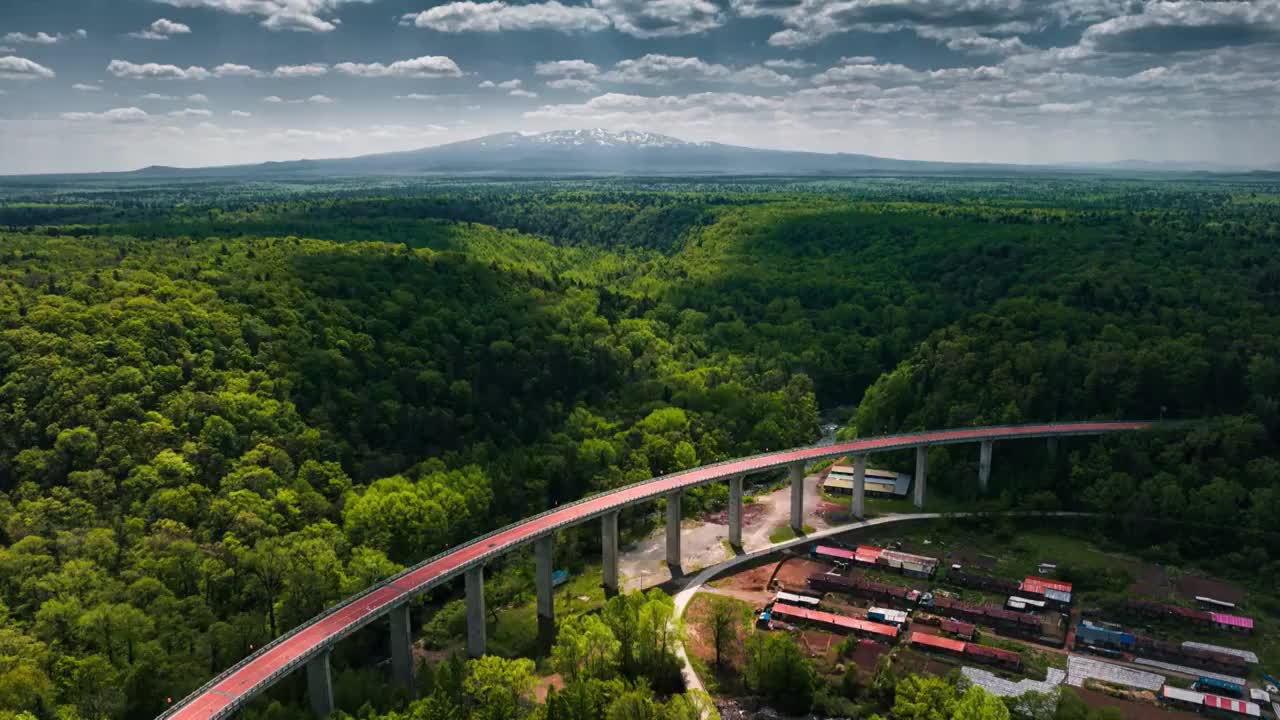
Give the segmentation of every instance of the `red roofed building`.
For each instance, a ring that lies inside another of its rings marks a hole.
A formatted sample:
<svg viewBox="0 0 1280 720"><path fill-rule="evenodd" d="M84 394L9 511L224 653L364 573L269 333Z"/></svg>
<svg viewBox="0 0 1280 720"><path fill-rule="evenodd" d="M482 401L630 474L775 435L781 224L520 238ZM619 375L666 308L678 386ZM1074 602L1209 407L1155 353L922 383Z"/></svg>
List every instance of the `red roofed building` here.
<svg viewBox="0 0 1280 720"><path fill-rule="evenodd" d="M962 641L917 631L911 633L910 642L912 645L919 646L930 649L939 649L959 655L965 653L966 643Z"/></svg>
<svg viewBox="0 0 1280 720"><path fill-rule="evenodd" d="M975 643L970 643L966 646L964 654L982 662L987 662L1011 668L1018 668L1021 664L1021 657L1019 653L992 647L980 645Z"/></svg>
<svg viewBox="0 0 1280 720"><path fill-rule="evenodd" d="M957 636L965 640L971 640L976 627L972 624L950 619L944 619L941 624L942 630Z"/></svg>
<svg viewBox="0 0 1280 720"><path fill-rule="evenodd" d="M1254 717L1260 717L1260 708L1257 704L1250 702L1214 695L1204 694L1204 706L1210 708L1224 710L1243 715Z"/></svg>
<svg viewBox="0 0 1280 720"><path fill-rule="evenodd" d="M854 552L841 548L826 546L818 546L813 549L813 554L819 557L832 559L849 560L854 559Z"/></svg>
<svg viewBox="0 0 1280 720"><path fill-rule="evenodd" d="M811 610L775 602L770 613L777 616L812 622L837 631L862 633L883 639L893 640L898 636L898 628L893 626L856 618L838 615L818 610Z"/></svg>
<svg viewBox="0 0 1280 720"><path fill-rule="evenodd" d="M1019 588L1020 593L1029 594L1043 598L1047 601L1062 605L1070 605L1072 593L1072 583L1038 576L1026 576Z"/></svg>

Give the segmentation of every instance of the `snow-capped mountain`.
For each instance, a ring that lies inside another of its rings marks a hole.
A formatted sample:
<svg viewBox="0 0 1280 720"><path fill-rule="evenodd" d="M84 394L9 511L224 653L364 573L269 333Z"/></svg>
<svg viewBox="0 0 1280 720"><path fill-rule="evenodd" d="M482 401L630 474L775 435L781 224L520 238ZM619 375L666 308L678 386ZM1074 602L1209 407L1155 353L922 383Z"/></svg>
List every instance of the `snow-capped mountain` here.
<svg viewBox="0 0 1280 720"><path fill-rule="evenodd" d="M692 143L658 133L630 130L614 132L598 128L591 129L550 131L541 133L518 133L523 139L536 144L572 147L592 146L603 147L678 147L707 145L709 143Z"/></svg>
<svg viewBox="0 0 1280 720"><path fill-rule="evenodd" d="M1029 169L1010 166L943 163L889 159L867 155L822 153L760 149L709 142L690 142L658 133L633 130L584 129L543 132L507 132L416 150L347 158L266 163L261 165L196 169L150 168L138 172L148 174L219 175L223 176L250 175L364 176L373 175L502 175L525 176L621 175L671 176L690 175L851 175L885 173L939 173Z"/></svg>

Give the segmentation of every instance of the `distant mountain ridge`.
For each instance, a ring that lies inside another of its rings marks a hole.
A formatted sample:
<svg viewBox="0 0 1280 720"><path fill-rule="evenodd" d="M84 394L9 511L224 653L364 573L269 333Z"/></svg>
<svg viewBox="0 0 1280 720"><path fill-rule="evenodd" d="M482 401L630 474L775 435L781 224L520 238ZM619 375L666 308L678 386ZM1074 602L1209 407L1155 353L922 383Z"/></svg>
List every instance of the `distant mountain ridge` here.
<svg viewBox="0 0 1280 720"><path fill-rule="evenodd" d="M413 150L341 158L266 162L262 164L193 168L153 166L123 174L129 176L233 177L290 177L414 175L543 176L693 176L758 175L791 176L845 176L875 174L1089 173L1094 172L1240 172L1244 170L1202 163L1169 163L1132 160L1102 164L1027 165L903 160L862 154L763 149L710 142L691 142L659 133L633 130L612 131L597 128L540 132L506 132Z"/></svg>

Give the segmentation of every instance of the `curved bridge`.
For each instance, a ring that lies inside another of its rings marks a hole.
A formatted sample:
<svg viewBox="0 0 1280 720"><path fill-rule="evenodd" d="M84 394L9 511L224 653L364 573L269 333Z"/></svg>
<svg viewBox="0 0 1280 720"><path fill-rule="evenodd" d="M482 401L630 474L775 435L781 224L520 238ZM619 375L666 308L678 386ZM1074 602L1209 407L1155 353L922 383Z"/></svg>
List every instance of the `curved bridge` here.
<svg viewBox="0 0 1280 720"><path fill-rule="evenodd" d="M598 518L602 519L603 578L606 589L617 591L617 544L618 514L621 509L663 497L667 499L667 562L679 566L680 495L683 490L714 482L730 482L729 541L741 546L742 480L744 475L788 467L791 481L791 525L798 531L802 526L804 465L817 460L853 455L855 473L851 509L856 517L863 516L863 481L868 453L916 448L917 468L913 479L915 506L923 507L927 480L927 448L933 445L980 443L979 484L985 491L994 441L1093 435L1150 428L1147 422L1088 422L986 427L909 433L780 451L731 460L662 476L566 504L472 540L407 569L342 602L268 644L175 704L159 717L164 720L215 720L227 716L296 668L306 665L311 706L322 717L333 709L328 652L338 641L382 616L390 616L392 663L398 681L408 684L412 681L409 600L464 573L467 599L468 653L481 656L485 647L483 564L527 543L535 543L538 621L553 623L551 585L554 532Z"/></svg>

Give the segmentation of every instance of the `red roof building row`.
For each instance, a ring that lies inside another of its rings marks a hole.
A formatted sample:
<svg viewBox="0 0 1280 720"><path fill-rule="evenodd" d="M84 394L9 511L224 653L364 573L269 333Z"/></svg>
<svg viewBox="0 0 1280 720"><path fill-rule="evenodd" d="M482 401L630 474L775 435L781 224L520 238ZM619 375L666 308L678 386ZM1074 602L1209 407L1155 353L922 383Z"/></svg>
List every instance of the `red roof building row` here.
<svg viewBox="0 0 1280 720"><path fill-rule="evenodd" d="M927 633L915 631L911 633L910 640L911 644L921 646L945 650L957 654L963 654L966 646L965 642Z"/></svg>
<svg viewBox="0 0 1280 720"><path fill-rule="evenodd" d="M912 633L910 637L911 644L918 647L940 650L966 656L983 663L995 664L1011 668L1017 668L1021 666L1021 657L1019 653L1011 651L953 639L916 631Z"/></svg>
<svg viewBox="0 0 1280 720"><path fill-rule="evenodd" d="M851 617L838 615L818 610L812 610L775 602L771 611L773 615L808 621L842 631L850 631L868 634L888 639L895 639L898 635L898 628L888 625Z"/></svg>

